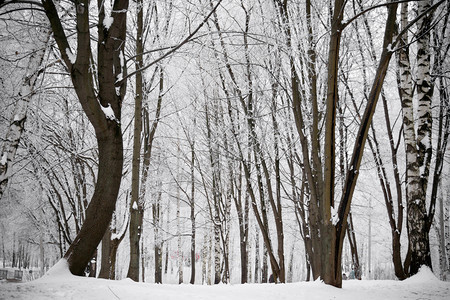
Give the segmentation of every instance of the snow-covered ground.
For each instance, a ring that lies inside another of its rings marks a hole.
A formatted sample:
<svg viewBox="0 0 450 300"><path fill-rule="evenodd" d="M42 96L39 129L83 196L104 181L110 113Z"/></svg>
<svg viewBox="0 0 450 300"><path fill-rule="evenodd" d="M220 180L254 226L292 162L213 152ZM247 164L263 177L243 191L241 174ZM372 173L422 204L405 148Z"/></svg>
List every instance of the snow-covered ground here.
<svg viewBox="0 0 450 300"><path fill-rule="evenodd" d="M66 263L63 259L42 278L31 282L23 283L9 283L3 280L0 284L0 299L119 299L147 299L170 300L174 299L225 300L258 300L269 299L273 300L330 299L360 300L421 299L450 299L450 282L444 282L437 279L429 269L423 269L416 275L409 279L402 282L398 281L382 280L378 281L366 280L359 281L355 280L344 281L342 289L335 288L319 282L303 282L287 284L271 284L217 285L213 286L184 284L180 285L136 283L128 279L119 281L115 281L74 276L69 273Z"/></svg>

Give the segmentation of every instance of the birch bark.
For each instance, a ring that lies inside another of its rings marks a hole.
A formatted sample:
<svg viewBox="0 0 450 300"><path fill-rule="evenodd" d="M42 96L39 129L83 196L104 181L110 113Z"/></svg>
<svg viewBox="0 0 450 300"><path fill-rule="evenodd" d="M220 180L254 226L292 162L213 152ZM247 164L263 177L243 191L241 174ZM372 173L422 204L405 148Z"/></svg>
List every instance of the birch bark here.
<svg viewBox="0 0 450 300"><path fill-rule="evenodd" d="M39 69L42 64L46 50L47 45L50 38L50 31L46 29L45 36L45 40L38 44L32 54L30 55L25 74L22 80L22 84L18 96L10 123L0 154L0 198L1 200L6 188L11 172L14 159L24 129L28 106L29 103L33 95L35 84L40 73Z"/></svg>

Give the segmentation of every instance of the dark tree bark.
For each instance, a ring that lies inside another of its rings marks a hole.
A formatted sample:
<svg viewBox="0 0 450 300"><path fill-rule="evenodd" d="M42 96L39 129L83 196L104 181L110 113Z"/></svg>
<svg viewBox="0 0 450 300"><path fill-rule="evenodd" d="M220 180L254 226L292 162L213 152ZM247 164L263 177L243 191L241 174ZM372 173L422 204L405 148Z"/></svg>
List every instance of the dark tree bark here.
<svg viewBox="0 0 450 300"><path fill-rule="evenodd" d="M123 223L119 230L117 227L117 214L115 213L111 222L111 226L107 230L102 240L101 264L101 268L98 276L99 278L110 279L114 280L116 276L115 277L116 259L117 251L120 244L124 238L129 224L130 218L129 213L126 211Z"/></svg>
<svg viewBox="0 0 450 300"><path fill-rule="evenodd" d="M114 1L112 13L113 22L108 29L104 24L105 14L103 6L99 3L97 54L98 60L98 91L96 91L91 65L92 61L89 14L89 0L77 1L75 5L76 18L77 47L75 56L70 48L64 28L55 6L52 0L42 0L42 5L49 20L62 58L70 74L75 91L83 109L95 131L98 147L99 156L97 181L93 195L86 212L86 218L78 234L64 256L68 263L70 271L76 275L82 275L86 266L93 255L109 224L114 210L122 175L123 153L123 143L120 123L121 117L121 106L125 91L125 81L121 81L120 85L116 87L116 82L125 76L125 65L122 64L123 60L126 31L126 21L128 5L128 0L118 0Z"/></svg>
<svg viewBox="0 0 450 300"><path fill-rule="evenodd" d="M141 194L139 173L140 173L141 140L142 124L142 105L144 89L142 72L137 72L135 76L136 87L135 96L134 126L133 133L132 181L131 186L130 224L129 228L130 250L130 258L127 277L135 281L139 281L140 261L140 245L143 228L143 214L144 216L143 194ZM137 0L137 12L136 51L136 63L135 61L136 70L140 70L143 66L143 13L144 9L142 0ZM141 187L145 190L145 186Z"/></svg>

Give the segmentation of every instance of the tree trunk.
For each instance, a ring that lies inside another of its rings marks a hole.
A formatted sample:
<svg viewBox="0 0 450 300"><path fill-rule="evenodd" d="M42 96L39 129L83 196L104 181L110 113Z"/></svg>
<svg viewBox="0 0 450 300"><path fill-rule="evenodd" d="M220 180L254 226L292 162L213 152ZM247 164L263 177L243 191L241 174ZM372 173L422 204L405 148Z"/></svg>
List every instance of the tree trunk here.
<svg viewBox="0 0 450 300"><path fill-rule="evenodd" d="M191 143L191 163L190 167L191 175L191 185L190 208L191 232L191 245L190 249L191 263L191 273L190 284L195 284L196 264L196 235L195 212L195 176L194 172L195 162L195 145L193 140ZM195 125L195 119L194 122Z"/></svg>
<svg viewBox="0 0 450 300"><path fill-rule="evenodd" d="M161 284L162 282L162 245L155 243L154 249L155 265L155 283L157 283Z"/></svg>
<svg viewBox="0 0 450 300"><path fill-rule="evenodd" d="M263 244L263 251L262 256L263 254L262 261L261 279L261 283L267 283L269 278L268 269L268 258L267 260L268 253L267 248L265 244Z"/></svg>
<svg viewBox="0 0 450 300"><path fill-rule="evenodd" d="M179 284L183 283L183 265L184 255L182 246L181 225L180 212L181 214L180 208L181 210L181 202L180 189L178 186L177 193L177 209L176 213L177 225L177 249L178 257L177 255L178 278L178 282ZM178 174L180 174L179 169L179 158L177 164L178 165L177 170L178 168ZM178 144L178 152L180 152L180 148Z"/></svg>
<svg viewBox="0 0 450 300"><path fill-rule="evenodd" d="M38 44L36 48L32 53L29 59L25 74L23 80L14 109L13 116L1 149L0 156L0 200L1 200L7 185L15 155L24 129L28 106L29 103L34 93L34 86L40 73L39 67L41 66L46 50L48 42L50 38L50 30L45 29L44 33L46 37L46 40Z"/></svg>
<svg viewBox="0 0 450 300"><path fill-rule="evenodd" d="M128 0L115 0L111 14L114 23L107 30L104 25L105 11L103 6L99 7L99 29L97 45L98 55L98 91L94 86L91 62L92 53L89 16L89 1L85 0L77 2L76 13L77 47L76 55L72 52L56 8L52 1L42 0L42 5L51 24L54 36L64 62L71 75L72 82L79 100L84 111L95 130L98 147L99 160L98 165L98 178L92 198L86 212L86 218L80 231L67 251L64 257L68 262L70 271L76 275L83 275L86 266L91 258L103 236L110 222L115 206L122 176L123 150L122 132L120 124L121 116L121 105L126 89L125 81L119 80L125 77L126 65L122 65L126 34L126 21L128 5Z"/></svg>
<svg viewBox="0 0 450 300"><path fill-rule="evenodd" d="M89 277L94 277L95 279L97 272L97 252L96 250L89 264Z"/></svg>
<svg viewBox="0 0 450 300"><path fill-rule="evenodd" d="M335 66L329 69L328 80L328 93L325 149L325 191L324 200L321 204L321 212L322 226L321 235L323 260L328 262L322 269L322 276L325 283L338 287L342 287L341 254L347 223L347 219L353 194L357 180L365 143L370 125L386 74L390 59L392 55L391 44L395 29L397 3L388 5L388 18L386 22L382 53L367 103L356 138L344 186L344 190L338 208L331 219L331 210L334 206L333 188L334 184L334 159L326 157L334 154L334 146L327 143L334 143L334 134L336 107L331 102L337 101L337 85L336 80L338 64L337 59L339 57L338 48L340 32L346 27L340 25L343 16L339 16L343 11L343 2L337 1L335 6L330 44L330 54L328 63Z"/></svg>
<svg viewBox="0 0 450 300"><path fill-rule="evenodd" d="M398 61L400 81L399 92L402 103L403 125L403 132L406 156L406 186L407 208L407 224L409 243L409 248L411 260L409 266L409 275L415 275L422 264L431 267L431 261L427 223L427 216L425 200L429 169L429 147L431 147L431 113L430 104L431 98L429 94L432 90L429 79L429 52L428 48L429 36L427 32L430 20L426 19L418 21L418 28L422 35L418 40L418 83L417 87L419 107L418 116L418 131L416 137L413 101L413 85L411 77L411 70L407 48L400 49ZM419 2L419 16L431 5L427 3ZM403 3L402 8L403 19L407 17L407 3ZM407 46L407 38L406 33L402 43ZM406 20L402 20L403 27L405 27Z"/></svg>
<svg viewBox="0 0 450 300"><path fill-rule="evenodd" d="M41 233L40 237L39 246L40 254L39 258L40 258L39 262L40 268L40 275L41 277L44 276L45 272L45 253L44 251L43 238ZM3 264L4 269L5 267L5 259L6 257L4 249L4 243L3 245L3 259L4 257Z"/></svg>
<svg viewBox="0 0 450 300"><path fill-rule="evenodd" d="M257 227L255 227L255 264L254 279L254 283L256 283L261 282L260 275L261 270L260 261L260 248L259 235L259 231Z"/></svg>
<svg viewBox="0 0 450 300"><path fill-rule="evenodd" d="M154 231L154 249L155 271L155 283L162 283L162 251L163 245L162 236L160 228L162 227L161 212L162 190L162 183L160 180L158 183L158 192L152 204L152 211Z"/></svg>
<svg viewBox="0 0 450 300"><path fill-rule="evenodd" d="M220 228L218 224L220 224L217 218L217 216L214 221L215 221L214 228L214 284L216 284L220 283L221 279L221 256L220 236Z"/></svg>
<svg viewBox="0 0 450 300"><path fill-rule="evenodd" d="M107 229L102 240L101 253L101 267L99 273L98 278L111 279L110 277L111 265L110 255L111 251L111 229Z"/></svg>
<svg viewBox="0 0 450 300"><path fill-rule="evenodd" d="M135 281L139 281L140 261L140 242L142 233L144 208L143 207L143 201L139 184L141 179L139 177L140 171L141 141L142 123L142 102L144 89L143 88L143 79L142 72L137 72L135 76L136 85L135 98L134 123L133 138L133 144L131 196L129 237L130 239L130 259L127 277ZM142 0L137 0L137 20L136 43L136 70L142 69L143 65L143 9Z"/></svg>
<svg viewBox="0 0 450 300"><path fill-rule="evenodd" d="M111 222L110 228L108 228L102 240L101 265L101 267L98 278L110 279L115 280L115 267L117 251L119 245L122 241L125 236L129 223L129 213L126 211L123 223L117 232L117 214L115 213ZM126 201L126 207L128 207L128 201ZM128 200L128 197L125 199Z"/></svg>
<svg viewBox="0 0 450 300"><path fill-rule="evenodd" d="M348 218L347 231L347 235L350 246L352 259L352 268L355 272L355 278L359 280L361 280L361 274L362 276L361 267L359 262L358 247L357 249L356 237L353 225L353 220L351 212L350 211Z"/></svg>
<svg viewBox="0 0 450 300"><path fill-rule="evenodd" d="M206 230L205 233L203 237L202 254L201 256L202 264L202 285L207 283L207 276L208 256L208 234Z"/></svg>

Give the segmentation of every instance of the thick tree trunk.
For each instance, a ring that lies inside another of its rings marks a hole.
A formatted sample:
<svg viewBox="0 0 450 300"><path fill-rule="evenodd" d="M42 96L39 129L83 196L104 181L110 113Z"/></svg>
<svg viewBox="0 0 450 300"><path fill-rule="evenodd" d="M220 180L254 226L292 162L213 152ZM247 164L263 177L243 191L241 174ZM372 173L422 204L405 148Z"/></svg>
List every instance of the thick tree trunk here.
<svg viewBox="0 0 450 300"><path fill-rule="evenodd" d="M126 84L120 80L125 77L126 67L123 63L123 53L126 35L126 21L128 5L128 0L115 0L111 16L114 21L107 30L104 25L105 11L103 6L99 7L98 38L98 92L94 85L91 63L91 41L89 15L89 0L77 1L76 8L77 49L76 55L72 52L56 8L53 1L42 0L43 7L50 22L54 36L63 60L69 71L78 98L84 111L95 130L98 147L99 160L98 165L98 178L92 198L86 212L86 218L80 231L67 251L64 257L68 262L70 271L76 275L83 275L86 266L94 253L104 234L110 222L116 203L122 175L123 153L123 143L120 123L121 117L121 103L125 94Z"/></svg>
<svg viewBox="0 0 450 300"><path fill-rule="evenodd" d="M400 82L399 91L402 103L403 125L403 132L406 156L406 186L407 208L407 225L411 257L408 275L415 275L423 264L431 267L431 261L427 222L427 215L425 198L429 170L429 162L428 153L431 146L431 123L430 94L431 90L429 74L429 52L425 44L429 38L427 31L428 17L418 22L418 28L422 35L418 41L418 97L419 106L418 117L418 131L416 137L413 101L413 86L410 63L407 48L400 49L398 61ZM402 8L402 26L406 27L407 9L407 3L403 3ZM419 15L423 13L429 6L428 0L427 3L419 2ZM402 43L407 46L407 39L406 32Z"/></svg>
<svg viewBox="0 0 450 300"><path fill-rule="evenodd" d="M423 264L432 268L429 236L428 217L426 207L426 199L430 165L432 152L432 142L431 137L432 123L431 100L433 93L433 84L431 80L430 69L430 36L431 16L427 14L417 22L418 33L417 48L417 69L416 84L418 105L417 124L417 161L419 172L419 184L420 194L413 194L408 201L408 223L411 253L410 275L415 275ZM420 15L430 8L432 2L428 0L418 2L418 15Z"/></svg>
<svg viewBox="0 0 450 300"><path fill-rule="evenodd" d="M71 272L76 275L82 275L86 266L102 238L109 223L114 210L120 184L122 173L122 163L123 159L122 152L122 137L120 128L113 121L109 128L112 136L98 141L99 147L99 164L97 185L90 203L86 211L86 219L79 233L72 243L65 255L70 267Z"/></svg>
<svg viewBox="0 0 450 300"><path fill-rule="evenodd" d="M332 214L331 210L334 209L335 162L336 150L335 148L336 114L337 105L339 100L338 85L339 55L342 30L342 22L344 13L345 1L341 0L335 0L331 25L331 35L329 45L328 59L326 112L325 127L325 138L324 153L325 157L324 170L324 190L323 197L320 201L320 221L321 257L322 262L327 262L321 264L321 278L328 284L341 287L341 275L340 256L336 262L337 254L335 245L337 245L336 224L333 224Z"/></svg>

